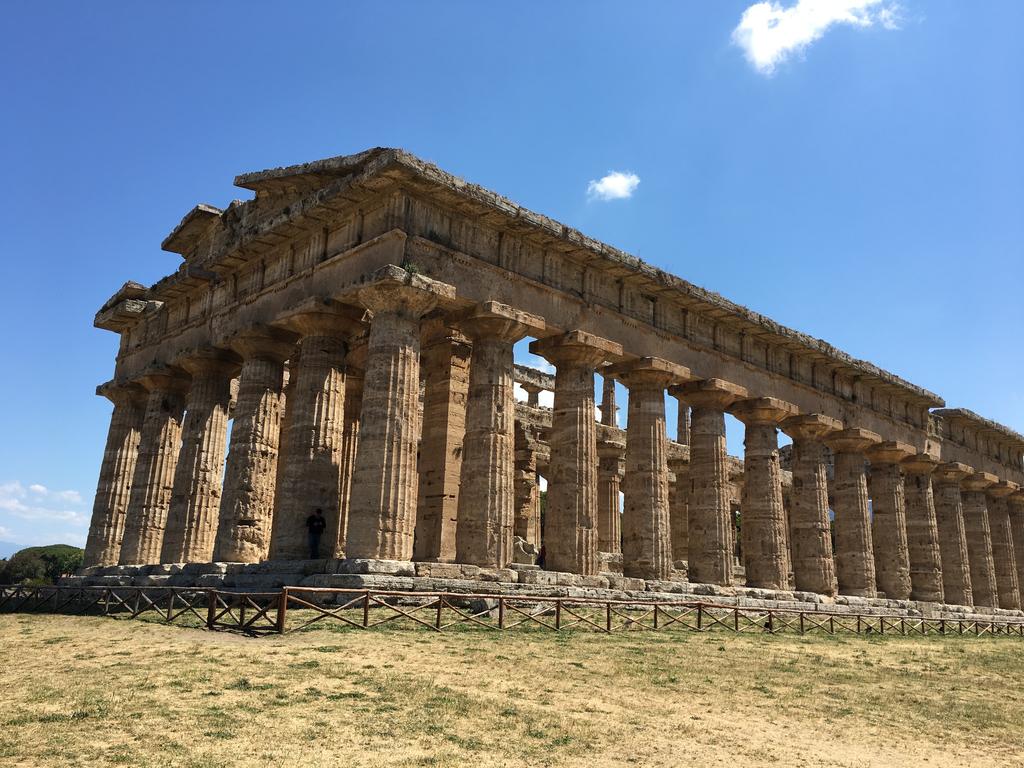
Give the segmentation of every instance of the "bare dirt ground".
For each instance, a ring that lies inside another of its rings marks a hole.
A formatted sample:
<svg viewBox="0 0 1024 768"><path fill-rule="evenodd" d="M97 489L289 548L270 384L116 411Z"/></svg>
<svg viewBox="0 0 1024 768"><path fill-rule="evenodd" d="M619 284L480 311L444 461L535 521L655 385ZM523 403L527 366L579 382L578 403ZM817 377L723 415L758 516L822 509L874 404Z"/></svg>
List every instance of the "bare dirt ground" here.
<svg viewBox="0 0 1024 768"><path fill-rule="evenodd" d="M738 766L1024 765L1024 643L1018 638L799 637L637 632L609 636L581 633L455 631L438 635L425 630L319 630L257 639L138 621L60 616L0 615L0 764L7 766L474 766Z"/></svg>

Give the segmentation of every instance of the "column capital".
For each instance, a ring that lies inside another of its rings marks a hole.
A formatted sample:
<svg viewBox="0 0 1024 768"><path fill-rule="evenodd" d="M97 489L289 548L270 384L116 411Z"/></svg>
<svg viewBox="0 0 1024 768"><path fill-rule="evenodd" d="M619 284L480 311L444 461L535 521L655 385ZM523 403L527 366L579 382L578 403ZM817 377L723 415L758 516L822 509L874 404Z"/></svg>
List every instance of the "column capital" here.
<svg viewBox="0 0 1024 768"><path fill-rule="evenodd" d="M262 359L280 364L285 362L294 352L294 336L283 331L262 324L250 327L236 332L225 340L225 344L241 356L243 360Z"/></svg>
<svg viewBox="0 0 1024 768"><path fill-rule="evenodd" d="M358 292L358 300L373 313L391 312L409 318L418 319L435 307L439 301L449 301L455 298L456 292L454 286L413 273L395 265L387 265L373 273L370 283L360 288Z"/></svg>
<svg viewBox="0 0 1024 768"><path fill-rule="evenodd" d="M821 414L801 414L787 417L781 422L780 428L794 440L821 441L827 436L833 433L842 431L843 427L842 422L837 419Z"/></svg>
<svg viewBox="0 0 1024 768"><path fill-rule="evenodd" d="M671 456L671 454L667 460L668 468L675 474L688 471L690 466L690 461L688 456Z"/></svg>
<svg viewBox="0 0 1024 768"><path fill-rule="evenodd" d="M947 462L939 465L935 471L935 480L941 483L958 484L974 473L974 469L966 464L955 462Z"/></svg>
<svg viewBox="0 0 1024 768"><path fill-rule="evenodd" d="M863 454L871 446L882 442L881 436L876 433L860 428L847 428L828 437L824 441L829 448L835 453Z"/></svg>
<svg viewBox="0 0 1024 768"><path fill-rule="evenodd" d="M454 324L473 340L493 339L509 343L513 343L527 336L534 336L544 332L546 325L544 318L495 301L487 301L475 306L454 320Z"/></svg>
<svg viewBox="0 0 1024 768"><path fill-rule="evenodd" d="M987 489L988 495L997 498L1007 498L1020 491L1020 486L1016 483L1011 481L1003 480L992 486Z"/></svg>
<svg viewBox="0 0 1024 768"><path fill-rule="evenodd" d="M621 359L624 350L620 344L581 330L574 330L566 333L535 340L530 345L530 352L542 356L554 365L574 363L594 368L602 362Z"/></svg>
<svg viewBox="0 0 1024 768"><path fill-rule="evenodd" d="M682 384L669 388L669 393L694 407L724 411L735 402L749 397L749 393L744 387L716 378L710 378Z"/></svg>
<svg viewBox="0 0 1024 768"><path fill-rule="evenodd" d="M625 453L626 445L624 441L618 440L599 440L597 446L598 456L603 459L621 459Z"/></svg>
<svg viewBox="0 0 1024 768"><path fill-rule="evenodd" d="M133 382L108 381L96 387L96 394L106 398L116 405L129 404L141 405L145 403L146 391L140 384Z"/></svg>
<svg viewBox="0 0 1024 768"><path fill-rule="evenodd" d="M228 378L236 376L239 371L241 362L238 356L230 351L214 347L205 347L187 350L178 355L174 360L174 364L187 372L194 377L206 374L220 375Z"/></svg>
<svg viewBox="0 0 1024 768"><path fill-rule="evenodd" d="M899 464L905 459L916 454L916 449L912 445L898 441L883 441L868 448L866 454L869 460L876 465L886 465Z"/></svg>
<svg viewBox="0 0 1024 768"><path fill-rule="evenodd" d="M160 364L147 367L138 378L138 382L147 392L164 391L182 394L188 390L190 377L178 368Z"/></svg>
<svg viewBox="0 0 1024 768"><path fill-rule="evenodd" d="M970 491L987 491L991 486L995 485L999 482L999 478L995 475L987 472L979 471L963 479L961 483L964 489Z"/></svg>
<svg viewBox="0 0 1024 768"><path fill-rule="evenodd" d="M316 336L324 336L345 339L363 332L366 327L362 321L365 314L363 310L329 299L317 297L309 297L284 312L274 321L274 325L282 327L297 334L301 337Z"/></svg>
<svg viewBox="0 0 1024 768"><path fill-rule="evenodd" d="M1008 497L1010 504L1024 511L1024 489L1021 489Z"/></svg>
<svg viewBox="0 0 1024 768"><path fill-rule="evenodd" d="M606 366L601 372L619 380L629 389L664 389L670 385L683 383L694 378L688 368L658 357L643 357Z"/></svg>
<svg viewBox="0 0 1024 768"><path fill-rule="evenodd" d="M730 407L729 412L736 418L748 426L774 426L786 419L799 414L799 410L797 406L777 398L771 397L762 397L758 398L751 398L738 401Z"/></svg>
<svg viewBox="0 0 1024 768"><path fill-rule="evenodd" d="M539 396L540 392L544 391L544 388L536 384L519 382L520 387L528 394L528 405L536 406L539 405Z"/></svg>
<svg viewBox="0 0 1024 768"><path fill-rule="evenodd" d="M939 463L935 457L925 453L918 453L902 460L902 465L907 473L917 475L928 475L935 471Z"/></svg>

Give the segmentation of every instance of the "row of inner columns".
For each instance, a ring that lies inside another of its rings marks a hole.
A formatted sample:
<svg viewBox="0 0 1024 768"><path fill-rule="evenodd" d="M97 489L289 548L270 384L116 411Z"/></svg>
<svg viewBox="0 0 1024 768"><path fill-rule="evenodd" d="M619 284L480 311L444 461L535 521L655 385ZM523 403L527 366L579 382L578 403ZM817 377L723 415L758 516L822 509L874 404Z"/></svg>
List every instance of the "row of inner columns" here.
<svg viewBox="0 0 1024 768"><path fill-rule="evenodd" d="M225 349L187 353L173 363L190 377L156 369L132 384L102 389L114 404L86 555L88 564L227 561L244 562L307 557L305 518L318 507L329 521L324 554L361 558L439 560L501 568L511 562L514 536L539 541L534 457L515 452L513 345L526 336L544 336L543 319L491 301L453 318L421 348L421 320L439 300L438 284L394 270L360 291L359 300L372 316L365 346L351 344L365 329L362 314L332 302L312 300L281 317L274 327L254 328L226 340ZM939 601L1017 608L1024 556L1024 499L1015 485L961 465L941 465L905 446L771 398L753 398L741 387L716 379L695 380L686 368L655 357L623 362L620 345L578 330L534 341L530 349L556 366L544 542L547 569L593 576L600 568L599 552L620 552L625 576L668 579L678 561L686 560L690 582L732 584L734 548L724 418L730 412L746 426L741 538L748 586ZM593 376L599 368L606 381L601 418L614 424L614 379L629 388L626 441L597 441ZM665 391L681 399L678 440L689 445L689 461L669 461L665 418ZM783 505L778 429L793 437L793 489L790 509ZM420 359L447 372L428 379L424 424L420 424ZM220 479L233 377L240 379L222 488ZM834 481L829 488L826 446L834 455Z"/></svg>

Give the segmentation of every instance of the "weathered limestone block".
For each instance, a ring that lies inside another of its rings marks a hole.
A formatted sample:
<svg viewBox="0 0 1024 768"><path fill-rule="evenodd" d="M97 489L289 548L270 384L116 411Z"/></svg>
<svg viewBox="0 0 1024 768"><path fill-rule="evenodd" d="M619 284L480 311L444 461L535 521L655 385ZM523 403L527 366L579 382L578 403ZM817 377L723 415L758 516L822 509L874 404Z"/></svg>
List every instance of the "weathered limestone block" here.
<svg viewBox="0 0 1024 768"><path fill-rule="evenodd" d="M340 466L339 503L337 539L334 546L334 558L344 558L351 499L352 481L358 446L359 430L364 382L364 368L357 368L349 366L346 372L346 390L343 417L342 444L339 460ZM350 364L356 351L350 351L348 358ZM358 349L365 355L365 342Z"/></svg>
<svg viewBox="0 0 1024 768"><path fill-rule="evenodd" d="M273 516L282 412L284 408L284 361L295 351L292 339L262 326L240 333L229 340L230 346L243 357L238 396L233 419L213 558L219 562L256 563L266 558L269 547Z"/></svg>
<svg viewBox="0 0 1024 768"><path fill-rule="evenodd" d="M962 480L974 474L973 468L959 463L945 463L937 467L934 476L935 506L941 556L943 587L946 602L954 605L973 606L973 593L969 563L961 487Z"/></svg>
<svg viewBox="0 0 1024 768"><path fill-rule="evenodd" d="M626 443L618 440L605 439L598 442L598 547L598 551L619 555L622 551L622 516L620 508L620 495L621 483L625 470Z"/></svg>
<svg viewBox="0 0 1024 768"><path fill-rule="evenodd" d="M735 402L749 396L743 387L717 379L707 379L671 388L670 393L691 406L690 451L690 491L688 503L688 572L690 581L722 585L731 585L733 572L733 537L725 427L725 410Z"/></svg>
<svg viewBox="0 0 1024 768"><path fill-rule="evenodd" d="M669 514L672 548L672 555L674 563L686 561L689 555L688 507L689 487L689 457L669 457L668 463L669 469L672 474L670 481L669 504L670 510Z"/></svg>
<svg viewBox="0 0 1024 768"><path fill-rule="evenodd" d="M906 508L904 482L899 462L915 454L914 446L894 441L886 441L868 448L867 456L871 463L870 489L873 516L872 531L877 585L888 599L908 600L911 593L910 565L906 528Z"/></svg>
<svg viewBox="0 0 1024 768"><path fill-rule="evenodd" d="M345 360L350 339L365 330L359 320L361 312L318 298L311 298L280 317L279 324L298 335L298 364L291 373L282 428L282 440L288 449L281 455L270 546L270 559L307 559L310 555L305 520L318 509L322 510L326 523L323 539L324 556L331 555L339 538L339 520L342 454L346 384Z"/></svg>
<svg viewBox="0 0 1024 768"><path fill-rule="evenodd" d="M833 452L835 465L834 514L837 579L840 594L872 598L877 595L866 469L865 449L882 441L876 433L858 428L850 428L829 436L824 440Z"/></svg>
<svg viewBox="0 0 1024 768"><path fill-rule="evenodd" d="M963 512L974 605L994 608L998 607L998 593L992 547L992 540L986 493L987 489L998 482L998 478L994 475L984 472L977 472L962 481Z"/></svg>
<svg viewBox="0 0 1024 768"><path fill-rule="evenodd" d="M532 430L528 430L522 423L516 423L515 428L515 515L514 535L539 550L541 543L540 493L538 479L537 452L539 440Z"/></svg>
<svg viewBox="0 0 1024 768"><path fill-rule="evenodd" d="M996 576L999 608L1010 610L1019 610L1021 606L1016 560L1009 509L1009 497L1019 491L1019 485L1009 481L1003 481L988 490L988 505L990 520L994 564Z"/></svg>
<svg viewBox="0 0 1024 768"><path fill-rule="evenodd" d="M945 599L936 508L932 480L932 476L937 464L934 458L926 454L918 454L903 461L906 507L906 525L912 589L910 599L941 603Z"/></svg>
<svg viewBox="0 0 1024 768"><path fill-rule="evenodd" d="M786 528L786 515L783 503L781 469L779 459L777 424L799 412L796 406L776 398L766 397L742 400L732 406L731 413L745 424L745 478L742 496L742 545L747 587L781 590L789 588L790 559Z"/></svg>
<svg viewBox="0 0 1024 768"><path fill-rule="evenodd" d="M623 490L622 541L623 573L626 577L663 580L670 576L673 566L669 510L669 495L665 406L665 390L667 386L682 383L692 378L689 369L660 358L646 357L610 366L605 369L608 374L621 380L629 390Z"/></svg>
<svg viewBox="0 0 1024 768"><path fill-rule="evenodd" d="M114 405L106 441L83 562L83 567L116 565L119 560L125 523L145 412L146 391L139 385L117 385L112 382L97 387L97 394L107 397Z"/></svg>
<svg viewBox="0 0 1024 768"><path fill-rule="evenodd" d="M458 525L456 533L456 561L492 568L502 568L512 561L515 505L514 425L515 409L513 344L526 336L542 333L546 327L544 319L496 302L487 302L476 307L458 325L471 339L472 347L461 480L458 507Z"/></svg>
<svg viewBox="0 0 1024 768"><path fill-rule="evenodd" d="M594 370L600 363L622 357L621 345L582 331L571 332L535 341L530 345L531 352L543 356L557 367L552 418L550 470L545 528L543 532L547 569L585 575L596 575L598 571L597 542L597 457L594 391Z"/></svg>
<svg viewBox="0 0 1024 768"><path fill-rule="evenodd" d="M165 534L163 540L160 563L206 562L212 560L218 513L222 495L222 474L226 449L228 412L231 395L231 380L238 370L238 362L222 351L212 349L179 358L176 363L192 375L192 379L186 402L181 446L176 469Z"/></svg>
<svg viewBox="0 0 1024 768"><path fill-rule="evenodd" d="M360 429L360 438L352 484L352 495L346 547L347 557L400 560L408 560L412 557L416 507L417 483L416 459L420 430L418 413L419 391L420 318L437 304L439 298L453 298L455 291L451 286L410 273L398 267L390 266L375 273L373 282L359 291L359 300L372 312Z"/></svg>
<svg viewBox="0 0 1024 768"><path fill-rule="evenodd" d="M797 590L832 596L837 593L837 579L832 545L827 474L827 454L823 440L829 435L842 430L842 423L821 413L788 417L780 426L793 438L792 472L793 481L789 521L791 552L795 585Z"/></svg>
<svg viewBox="0 0 1024 768"><path fill-rule="evenodd" d="M417 561L448 562L456 560L456 535L458 519L458 504L469 388L471 347L468 339L462 332L449 328L445 318L432 318L424 323L421 365L425 385L422 433L419 464L416 532L413 558Z"/></svg>
<svg viewBox="0 0 1024 768"><path fill-rule="evenodd" d="M153 371L140 379L147 392L147 401L126 520L119 562L127 565L159 563L181 439L182 423L188 379L183 375L167 368Z"/></svg>
<svg viewBox="0 0 1024 768"><path fill-rule="evenodd" d="M1024 491L1019 491L1008 497L1010 522L1018 580L1018 588L1021 595L1022 604L1024 602Z"/></svg>

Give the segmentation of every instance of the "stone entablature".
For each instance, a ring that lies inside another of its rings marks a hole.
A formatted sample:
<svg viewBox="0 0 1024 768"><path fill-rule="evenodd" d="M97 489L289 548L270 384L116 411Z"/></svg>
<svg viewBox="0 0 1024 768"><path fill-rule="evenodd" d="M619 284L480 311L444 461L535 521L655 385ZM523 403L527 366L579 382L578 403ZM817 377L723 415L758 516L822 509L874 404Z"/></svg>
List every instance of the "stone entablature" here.
<svg viewBox="0 0 1024 768"><path fill-rule="evenodd" d="M984 492L977 477L1004 491L1024 484L1024 438L967 411L944 409L941 397L761 316L397 150L376 149L352 156L240 176L235 183L257 193L252 201L194 208L163 243L185 259L179 270L148 289L129 282L99 310L95 324L122 335L111 389L141 385L148 392L134 480L123 479L133 434L122 418L112 425L97 505L95 551L110 551L117 530L132 542L128 562L153 562L166 526L202 520L206 532L174 530L172 551L207 551L212 511L220 499L213 559L253 562L302 552L301 523L309 502L326 508L331 553L366 559L450 561L503 568L518 551L512 537L545 547L552 567L594 577L605 562L599 540L619 559L624 574L669 579L684 560L692 578L719 584L732 582L736 507L746 511L741 536L746 579L757 586L785 590L793 579L793 535L800 535L800 578L831 594L833 558L839 593L905 598L913 591L936 594L939 540L964 540L985 583L984 600L995 601L997 573L1010 603L1018 491ZM801 473L814 490L799 497L798 533L776 434L788 426L801 444ZM729 412L745 423L749 463L738 485L735 459L726 455L724 424ZM211 377L199 392L194 356L226 355L242 371L234 384ZM593 393L594 372L619 379L631 393L626 430L614 426L614 387L605 386L600 404ZM558 370L554 377L515 368L511 346L523 337ZM962 492L944 485L940 515L927 481L933 467L965 466ZM234 416L223 494L213 476L228 408ZM679 445L666 441L664 395L680 400ZM538 471L552 482L541 543ZM830 552L825 535L830 497L836 504L836 552ZM184 409L216 416L184 422L185 446L178 456ZM620 487L628 496L620 533L614 511ZM515 379L531 397L525 406L511 400ZM537 392L552 389L554 408L537 408ZM837 455L831 477L825 444ZM172 479L176 513L167 517Z"/></svg>

